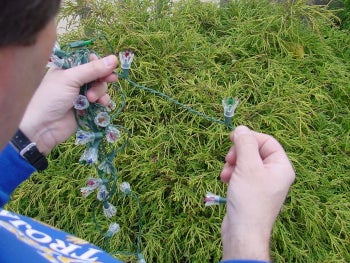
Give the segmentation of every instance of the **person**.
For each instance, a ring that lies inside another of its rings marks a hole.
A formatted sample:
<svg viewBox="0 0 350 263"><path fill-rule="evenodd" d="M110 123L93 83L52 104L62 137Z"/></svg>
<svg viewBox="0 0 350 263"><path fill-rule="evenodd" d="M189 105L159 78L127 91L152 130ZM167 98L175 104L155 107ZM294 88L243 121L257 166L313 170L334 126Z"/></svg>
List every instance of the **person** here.
<svg viewBox="0 0 350 263"><path fill-rule="evenodd" d="M90 102L98 102L107 106L110 102L106 83L116 81L117 76L113 73L117 65L117 58L113 55L99 59L95 56L91 56L91 61L86 64L64 70L51 68L45 75L45 67L56 39L55 17L59 9L60 0L10 0L4 0L0 12L0 126L2 130L0 137L0 207L4 206L10 199L11 193L36 170L41 170L46 168L45 156L58 144L70 137L77 128L71 103L79 93L80 87L86 83L92 83L87 95ZM231 139L234 143L226 157L226 163L221 173L222 181L228 183L227 202L227 212L222 224L223 262L269 262L269 242L272 228L295 176L293 168L283 148L273 137L253 131L244 126L239 126L231 133ZM34 220L5 210L0 209L0 262L120 262L97 247L67 233L50 227Z"/></svg>

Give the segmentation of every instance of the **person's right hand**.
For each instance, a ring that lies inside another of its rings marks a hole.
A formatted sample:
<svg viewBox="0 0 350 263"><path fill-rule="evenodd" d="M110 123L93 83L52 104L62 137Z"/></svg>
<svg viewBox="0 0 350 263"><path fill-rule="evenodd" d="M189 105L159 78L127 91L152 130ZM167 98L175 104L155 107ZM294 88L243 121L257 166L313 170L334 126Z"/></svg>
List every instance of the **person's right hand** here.
<svg viewBox="0 0 350 263"><path fill-rule="evenodd" d="M284 150L277 140L268 135L252 131L244 126L239 126L232 132L230 137L234 144L231 148L226 156L226 163L221 173L221 177L222 181L229 183L227 195L227 212L222 224L223 260L232 259L253 259L269 261L269 243L272 229L275 221L281 209L289 189L295 178L295 172Z"/></svg>

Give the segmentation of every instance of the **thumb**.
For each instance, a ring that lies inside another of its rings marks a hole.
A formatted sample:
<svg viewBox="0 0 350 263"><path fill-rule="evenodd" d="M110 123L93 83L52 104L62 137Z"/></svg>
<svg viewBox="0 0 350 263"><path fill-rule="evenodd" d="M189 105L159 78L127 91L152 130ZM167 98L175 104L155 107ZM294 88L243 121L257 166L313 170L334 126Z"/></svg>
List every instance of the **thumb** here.
<svg viewBox="0 0 350 263"><path fill-rule="evenodd" d="M263 163L259 151L259 146L258 141L251 130L245 126L238 126L233 133L233 137L234 145L236 153L236 166L243 168L247 167L256 168L261 165L262 167Z"/></svg>
<svg viewBox="0 0 350 263"><path fill-rule="evenodd" d="M87 83L89 83L98 79L106 77L112 73L115 69L118 61L116 55L111 55L101 59L95 60L88 63L71 68L66 70L65 73L67 76L67 78L75 81L77 86L79 87Z"/></svg>

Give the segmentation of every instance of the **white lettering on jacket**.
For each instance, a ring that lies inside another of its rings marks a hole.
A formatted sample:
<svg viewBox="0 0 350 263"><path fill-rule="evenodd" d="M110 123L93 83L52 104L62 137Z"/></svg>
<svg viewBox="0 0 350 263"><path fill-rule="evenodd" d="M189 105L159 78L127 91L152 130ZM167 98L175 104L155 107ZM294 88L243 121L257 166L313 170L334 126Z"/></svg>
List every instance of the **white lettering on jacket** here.
<svg viewBox="0 0 350 263"><path fill-rule="evenodd" d="M63 259L61 255L67 256L66 260L70 258L71 259L77 259L77 261L68 261L71 262L93 262L97 263L98 257L96 256L98 253L102 253L102 251L94 248L86 246L87 247L81 246L55 238L53 238L48 234L41 231L35 229L27 222L23 220L19 217L5 210L0 210L0 226L12 233L20 240L36 249L38 253L48 259L52 258L52 262L62 262L56 260L59 258ZM2 222L1 217L6 217L10 220L3 221ZM71 240L75 240L72 237Z"/></svg>

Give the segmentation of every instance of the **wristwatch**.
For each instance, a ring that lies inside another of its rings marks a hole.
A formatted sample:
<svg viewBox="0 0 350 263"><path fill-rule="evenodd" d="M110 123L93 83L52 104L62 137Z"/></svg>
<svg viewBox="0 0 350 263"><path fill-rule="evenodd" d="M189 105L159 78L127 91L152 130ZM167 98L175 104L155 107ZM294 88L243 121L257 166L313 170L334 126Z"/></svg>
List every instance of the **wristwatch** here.
<svg viewBox="0 0 350 263"><path fill-rule="evenodd" d="M22 157L29 163L36 168L37 171L41 171L45 170L48 166L48 162L45 156L40 152L36 146L36 143L30 141L24 133L19 129L18 129L16 133L11 140L12 145L14 146L21 156Z"/></svg>

